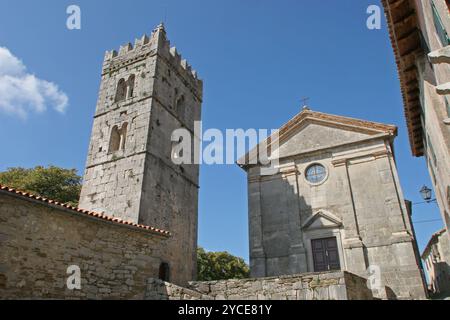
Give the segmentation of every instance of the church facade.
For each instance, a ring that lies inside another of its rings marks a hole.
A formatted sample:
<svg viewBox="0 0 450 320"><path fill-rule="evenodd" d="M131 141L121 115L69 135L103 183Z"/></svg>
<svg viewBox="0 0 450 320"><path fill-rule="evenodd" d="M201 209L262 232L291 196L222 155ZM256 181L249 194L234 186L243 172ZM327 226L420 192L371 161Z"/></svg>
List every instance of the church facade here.
<svg viewBox="0 0 450 320"><path fill-rule="evenodd" d="M261 174L261 165L256 164L250 165L252 151L239 164L247 171L248 181L249 225L251 277L262 277L337 270L345 270L359 275L379 277L380 285L389 287L397 298L422 298L426 297L423 277L410 213L402 193L395 162L393 144L397 131L395 126L387 125L316 112L305 109L280 129L277 151L279 159L278 172L272 175Z"/></svg>

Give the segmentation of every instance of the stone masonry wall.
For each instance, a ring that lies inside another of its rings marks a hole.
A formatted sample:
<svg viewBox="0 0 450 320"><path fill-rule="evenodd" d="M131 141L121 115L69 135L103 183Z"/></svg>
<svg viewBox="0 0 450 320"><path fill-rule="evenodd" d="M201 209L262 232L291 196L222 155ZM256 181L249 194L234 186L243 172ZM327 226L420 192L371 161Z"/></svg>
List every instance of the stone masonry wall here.
<svg viewBox="0 0 450 320"><path fill-rule="evenodd" d="M28 299L143 299L148 278L158 277L160 258L160 247L163 243L163 237L146 230L103 220L45 203L0 192L0 299ZM68 276L67 269L69 265L79 265L81 272L81 290L68 290L66 284Z"/></svg>
<svg viewBox="0 0 450 320"><path fill-rule="evenodd" d="M147 288L145 294L145 300L215 300L209 296L187 288L181 287L171 283L162 281L158 279L150 278L147 282Z"/></svg>
<svg viewBox="0 0 450 320"><path fill-rule="evenodd" d="M107 52L102 69L102 76L81 194L79 206L84 209L103 212L107 215L141 224L169 230L173 236L165 243L165 249L160 258L169 265L169 280L174 283L185 285L196 277L196 264L199 169L197 164L176 164L172 161L174 141L172 135L175 130L185 128L194 139L194 121L201 120L201 109L203 85L197 74L170 43L166 36L163 25L159 25L150 36L144 36L136 41L134 47L128 44L121 46L118 52L114 51ZM123 100L115 99L121 81L134 76L134 93ZM108 147L116 136L113 128L126 128L123 148L118 150Z"/></svg>
<svg viewBox="0 0 450 320"><path fill-rule="evenodd" d="M443 62L443 55L436 52L446 46L441 42L437 33L434 10L430 1L425 1L415 0L415 6L417 10L418 26L424 36L424 40L429 48L431 57L441 56L437 59L431 59L432 65L426 51L416 58L416 65L418 72L418 79L423 110L422 124L424 133L422 138L426 141L424 151L431 180L435 194L446 228L450 229L450 116L447 105L450 101L447 95L438 93L436 87L450 82L450 63L437 63L437 61ZM448 2L442 0L440 1L432 1L438 13L441 22L444 26L448 33L450 29L450 16L448 13ZM446 241L450 241L449 237Z"/></svg>
<svg viewBox="0 0 450 320"><path fill-rule="evenodd" d="M203 282L191 282L189 288L202 294L207 295L216 300L322 300L372 300L373 296L371 291L366 284L366 279L347 272L327 272L323 273L311 273L298 275L275 277L217 281Z"/></svg>
<svg viewBox="0 0 450 320"><path fill-rule="evenodd" d="M194 142L194 121L201 121L202 83L186 62L169 43L165 31L160 28L154 35L159 41L155 71L153 75L154 87L153 86L149 135L147 139L147 155L145 161L144 176L139 216L140 223L159 227L170 231L172 236L167 242L162 257L170 266L170 274L169 281L186 287L188 281L196 280L197 270L197 257L196 253L197 245L199 170L199 164L176 164L173 160L173 133L182 128L188 130L192 147ZM184 155L190 154L192 160L195 153L184 150Z"/></svg>

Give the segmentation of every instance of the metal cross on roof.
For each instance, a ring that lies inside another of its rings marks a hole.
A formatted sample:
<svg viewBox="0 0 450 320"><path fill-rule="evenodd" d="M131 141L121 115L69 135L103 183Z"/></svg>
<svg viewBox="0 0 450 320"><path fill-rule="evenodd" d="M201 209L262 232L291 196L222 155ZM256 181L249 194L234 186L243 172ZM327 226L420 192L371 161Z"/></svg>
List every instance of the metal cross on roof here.
<svg viewBox="0 0 450 320"><path fill-rule="evenodd" d="M304 97L301 99L302 105L302 107L306 107L307 106L307 102L311 99L308 97Z"/></svg>

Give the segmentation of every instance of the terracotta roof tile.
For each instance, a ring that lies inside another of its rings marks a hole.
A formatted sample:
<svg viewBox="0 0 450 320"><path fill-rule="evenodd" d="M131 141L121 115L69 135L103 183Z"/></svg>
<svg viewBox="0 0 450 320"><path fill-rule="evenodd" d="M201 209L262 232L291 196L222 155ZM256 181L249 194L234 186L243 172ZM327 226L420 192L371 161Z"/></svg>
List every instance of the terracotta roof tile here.
<svg viewBox="0 0 450 320"><path fill-rule="evenodd" d="M444 228L440 230L432 234L432 235L430 238L430 239L425 247L421 256L423 260L425 260L429 250L431 249L432 244L436 241L438 236L439 236L445 232L446 232L446 229Z"/></svg>
<svg viewBox="0 0 450 320"><path fill-rule="evenodd" d="M391 41L397 67L404 107L404 112L406 120L411 149L414 156L423 156L423 138L422 134L423 130L420 119L421 110L419 97L417 93L419 90L419 83L415 61L416 55L419 53L423 54L423 50L421 47L421 39L419 25L417 19L416 9L413 1L407 0L380 0L384 8L389 31L389 37Z"/></svg>
<svg viewBox="0 0 450 320"><path fill-rule="evenodd" d="M94 217L104 220L113 222L119 224L132 226L165 236L167 237L171 235L169 231L167 231L149 226L145 225L138 224L130 221L123 220L119 218L109 216L104 214L75 207L71 206L67 204L60 203L54 200L45 198L40 196L14 189L0 184L0 190L16 195L26 198L30 198L41 202L58 206L71 210L75 212Z"/></svg>

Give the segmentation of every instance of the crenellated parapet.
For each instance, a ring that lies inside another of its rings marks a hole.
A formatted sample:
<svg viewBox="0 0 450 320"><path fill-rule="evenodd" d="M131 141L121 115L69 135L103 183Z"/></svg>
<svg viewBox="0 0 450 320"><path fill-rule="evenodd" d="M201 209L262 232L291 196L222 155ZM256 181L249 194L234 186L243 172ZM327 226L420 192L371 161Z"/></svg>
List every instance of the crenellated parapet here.
<svg viewBox="0 0 450 320"><path fill-rule="evenodd" d="M117 50L106 51L104 58L103 69L103 74L110 73L151 56L158 55L169 62L169 63L185 80L189 82L200 91L202 90L202 80L198 78L198 73L190 66L186 59L183 59L175 47L170 47L170 42L166 37L166 32L162 23L155 28L150 36L145 34L141 37L135 40L134 45L127 43L123 45Z"/></svg>

